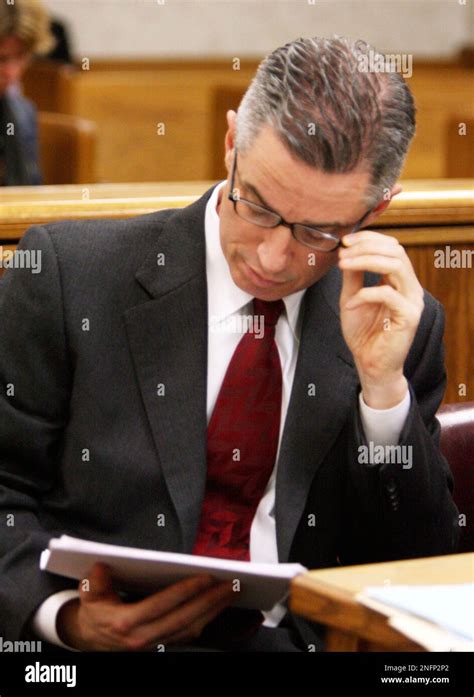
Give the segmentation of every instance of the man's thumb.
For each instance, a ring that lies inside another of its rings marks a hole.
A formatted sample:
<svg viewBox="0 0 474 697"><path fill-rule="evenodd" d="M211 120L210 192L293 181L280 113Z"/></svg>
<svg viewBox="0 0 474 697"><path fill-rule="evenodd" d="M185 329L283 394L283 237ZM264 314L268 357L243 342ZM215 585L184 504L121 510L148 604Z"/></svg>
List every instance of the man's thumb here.
<svg viewBox="0 0 474 697"><path fill-rule="evenodd" d="M91 568L86 578L82 579L79 583L80 596L82 601L87 602L93 602L100 599L113 598L117 597L113 589L111 573L108 567L104 564L100 563L96 563Z"/></svg>

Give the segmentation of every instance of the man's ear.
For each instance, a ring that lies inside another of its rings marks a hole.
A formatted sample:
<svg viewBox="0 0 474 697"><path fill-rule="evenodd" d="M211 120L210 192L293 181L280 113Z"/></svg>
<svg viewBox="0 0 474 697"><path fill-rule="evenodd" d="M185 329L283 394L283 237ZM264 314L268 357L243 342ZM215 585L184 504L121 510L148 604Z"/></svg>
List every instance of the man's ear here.
<svg viewBox="0 0 474 697"><path fill-rule="evenodd" d="M385 193L383 199L377 205L373 210L364 223L364 227L368 226L375 220L387 209L390 204L392 199L396 196L401 193L402 189L401 185L397 183L392 188L390 191Z"/></svg>
<svg viewBox="0 0 474 697"><path fill-rule="evenodd" d="M228 172L230 172L232 167L233 160L234 154L235 140L236 128L236 112L230 109L226 114L228 127L225 137L225 165Z"/></svg>

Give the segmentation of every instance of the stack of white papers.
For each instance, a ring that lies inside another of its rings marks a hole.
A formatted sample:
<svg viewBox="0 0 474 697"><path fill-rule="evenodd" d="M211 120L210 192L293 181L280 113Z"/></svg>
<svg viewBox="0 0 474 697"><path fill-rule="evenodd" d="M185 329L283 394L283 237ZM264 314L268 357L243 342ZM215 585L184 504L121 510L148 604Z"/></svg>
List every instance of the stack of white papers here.
<svg viewBox="0 0 474 697"><path fill-rule="evenodd" d="M270 611L275 604L284 600L288 594L291 579L307 570L304 566L297 564L269 564L227 560L200 556L140 549L93 542L63 535L60 538L51 539L48 548L41 553L40 568L49 572L79 580L86 578L90 569L95 562L102 562L110 568L117 590L131 591L145 594L150 593L184 578L200 574L210 574L218 580L232 581L238 597L233 606L266 611Z"/></svg>
<svg viewBox="0 0 474 697"><path fill-rule="evenodd" d="M416 585L395 585L380 587L368 587L361 593L356 596L361 603L384 614L389 617L388 623L409 638L431 651L474 651L474 583L463 584L422 586Z"/></svg>

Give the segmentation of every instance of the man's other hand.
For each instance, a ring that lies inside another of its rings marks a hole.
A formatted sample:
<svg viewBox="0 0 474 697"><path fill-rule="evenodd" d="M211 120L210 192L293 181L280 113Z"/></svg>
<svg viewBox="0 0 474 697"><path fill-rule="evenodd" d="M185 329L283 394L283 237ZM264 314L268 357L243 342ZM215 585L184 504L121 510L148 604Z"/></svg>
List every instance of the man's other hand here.
<svg viewBox="0 0 474 697"><path fill-rule="evenodd" d="M125 603L113 589L112 578L107 567L102 564L95 564L88 575L88 590L84 590L82 580L79 584L80 598L67 602L57 615L57 631L62 641L73 648L85 651L129 651L156 650L159 644L189 643L197 639L206 625L235 600L232 582L217 582L210 576L196 576L180 581L137 602Z"/></svg>

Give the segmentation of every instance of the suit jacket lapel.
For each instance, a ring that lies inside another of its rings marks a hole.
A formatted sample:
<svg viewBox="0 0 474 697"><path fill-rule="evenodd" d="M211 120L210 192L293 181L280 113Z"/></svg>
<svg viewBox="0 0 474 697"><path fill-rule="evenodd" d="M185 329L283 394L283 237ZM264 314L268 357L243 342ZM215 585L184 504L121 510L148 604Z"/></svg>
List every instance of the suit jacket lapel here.
<svg viewBox="0 0 474 697"><path fill-rule="evenodd" d="M340 289L340 275L334 268L314 286L308 289L304 297L302 331L300 346L292 391L282 438L277 472L275 509L279 562L287 562L295 532L304 510L311 483L318 468L337 437L346 420L353 401L358 379L352 356L343 339L340 327L338 304Z"/></svg>
<svg viewBox="0 0 474 697"><path fill-rule="evenodd" d="M142 396L168 489L181 525L183 552L191 552L198 523L205 486L206 468L207 333L207 289L205 265L204 213L211 189L198 202L171 216L157 240L157 245L135 276L153 299L125 312L125 321L131 351ZM164 266L157 266L158 253L164 254Z"/></svg>

